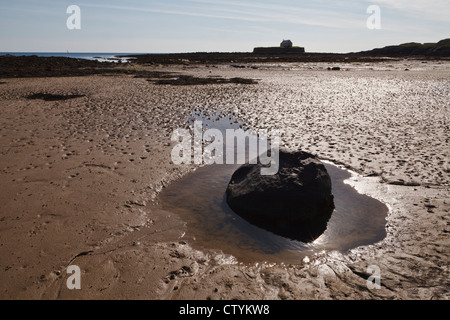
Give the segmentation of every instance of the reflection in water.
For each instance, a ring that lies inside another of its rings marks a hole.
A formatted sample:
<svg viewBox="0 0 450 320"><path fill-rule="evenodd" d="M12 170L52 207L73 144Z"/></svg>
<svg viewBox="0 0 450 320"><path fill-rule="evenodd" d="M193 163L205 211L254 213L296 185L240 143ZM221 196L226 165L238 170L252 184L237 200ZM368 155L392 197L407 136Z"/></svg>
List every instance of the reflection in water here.
<svg viewBox="0 0 450 320"><path fill-rule="evenodd" d="M161 198L164 209L178 214L187 222L188 230L196 239L194 245L214 249L218 249L233 255L242 262L266 261L273 262L300 263L305 255L324 250L337 250L344 251L362 245L372 244L381 240L385 237L385 219L388 209L384 204L372 198L361 194L343 181L351 176L349 172L330 164L325 164L332 181L332 190L334 197L335 209L328 223L326 231L314 242L308 244L282 237L252 225L233 212L228 206L225 196L227 186L233 173L241 165L209 165L198 169L193 173L169 185L161 194ZM206 126L221 129L236 127L239 123L234 122L229 118L219 118L214 116L206 121L205 116L201 115Z"/></svg>
<svg viewBox="0 0 450 320"><path fill-rule="evenodd" d="M331 177L335 204L336 208L323 235L313 243L309 244L285 238L259 228L252 225L233 212L226 203L225 194L226 188L232 174L240 166L234 165L214 165L202 167L192 174L170 185L161 195L164 208L180 215L187 223L190 232L195 235L197 244L204 247L218 249L233 255L241 261L250 262L262 260L267 261L296 263L312 251L331 250L345 251L352 248L377 242L385 238L385 219L387 212L386 206L375 199L360 194L350 186L342 181L350 177L350 173L335 166L326 164L326 168Z"/></svg>

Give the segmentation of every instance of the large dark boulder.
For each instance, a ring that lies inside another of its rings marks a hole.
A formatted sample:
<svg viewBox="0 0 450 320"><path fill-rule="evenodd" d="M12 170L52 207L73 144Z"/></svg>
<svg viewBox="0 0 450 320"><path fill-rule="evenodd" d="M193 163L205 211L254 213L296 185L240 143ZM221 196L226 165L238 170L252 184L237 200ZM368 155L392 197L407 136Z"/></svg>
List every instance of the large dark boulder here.
<svg viewBox="0 0 450 320"><path fill-rule="evenodd" d="M226 191L227 203L233 211L252 224L285 237L306 242L311 242L323 233L326 229L327 223L334 209L333 197L331 187L331 180L324 165L314 156L305 152L292 152L280 150L279 169L278 174L265 176L261 174L261 164L253 165L247 164L240 167L233 175Z"/></svg>

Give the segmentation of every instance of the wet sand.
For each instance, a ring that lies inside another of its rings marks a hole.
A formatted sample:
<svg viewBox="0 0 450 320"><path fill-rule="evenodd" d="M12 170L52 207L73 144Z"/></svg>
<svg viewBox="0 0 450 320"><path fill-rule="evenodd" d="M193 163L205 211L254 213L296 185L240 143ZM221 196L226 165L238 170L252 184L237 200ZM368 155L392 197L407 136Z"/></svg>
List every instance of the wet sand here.
<svg viewBox="0 0 450 320"><path fill-rule="evenodd" d="M260 64L257 68L235 68L224 64L215 68L205 66L156 68L151 71L174 71L200 77L216 76L258 79L258 84L219 84L196 86L161 86L131 75L50 78L2 79L0 87L0 175L0 284L0 297L4 299L389 299L448 299L449 277L449 125L450 65L446 62L415 62L411 60L391 63L342 65L339 72L323 70L329 64ZM301 148L354 170L356 174L347 181L359 191L380 200L388 206L386 236L381 242L356 248L344 253L332 251L319 252L298 264L268 263L243 263L234 257L213 249L195 250L190 243L195 235L189 232L185 221L175 214L162 209L158 196L161 190L170 183L194 170L194 166L175 166L170 160L171 145L170 136L174 129L186 126L187 120L194 109L226 112L240 118L252 128L284 129L283 143L289 148ZM82 290L69 291L66 286L66 267L75 264L82 269ZM382 280L381 290L368 290L366 286L367 268L370 264L380 266ZM60 101L28 100L26 96L41 93L82 96Z"/></svg>

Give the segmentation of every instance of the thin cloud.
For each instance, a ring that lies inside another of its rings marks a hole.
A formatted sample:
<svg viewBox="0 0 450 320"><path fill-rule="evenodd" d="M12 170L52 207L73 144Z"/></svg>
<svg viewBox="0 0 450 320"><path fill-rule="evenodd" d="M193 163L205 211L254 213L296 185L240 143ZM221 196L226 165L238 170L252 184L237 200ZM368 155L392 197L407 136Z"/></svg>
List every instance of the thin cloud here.
<svg viewBox="0 0 450 320"><path fill-rule="evenodd" d="M146 8L126 6L108 5L83 4L82 4L83 7L99 8L108 9L112 9L128 11L141 12L158 13L165 14L178 15L198 17L212 18L225 19L237 20L254 22L257 21L268 21L261 18L254 17L248 16L238 16L222 15L210 13L205 13L189 11L179 10L162 9L152 8Z"/></svg>
<svg viewBox="0 0 450 320"><path fill-rule="evenodd" d="M428 19L438 20L449 21L450 17L450 4L448 0L431 0L433 1L425 0L394 0L396 1L388 0L368 0L371 2L377 4L381 6L400 10L407 14L420 14L421 16L426 15Z"/></svg>
<svg viewBox="0 0 450 320"><path fill-rule="evenodd" d="M265 5L259 6L252 4L246 4L234 2L223 1L215 2L204 0L195 0L191 2L215 5L223 5L215 8L195 8L196 12L191 8L187 9L183 8L179 10L160 8L138 7L129 6L85 4L82 6L109 9L166 14L187 16L244 21L251 22L272 22L319 26L323 27L344 28L358 28L364 25L359 19L351 19L339 17L335 12L322 11L318 10L297 8L281 6ZM240 7L240 9L233 9L232 6ZM244 10L241 8L246 8L249 10ZM250 10L257 8L259 10Z"/></svg>
<svg viewBox="0 0 450 320"><path fill-rule="evenodd" d="M308 25L317 26L339 28L358 28L365 24L361 20L361 16L357 15L350 16L349 11L339 11L333 10L331 6L325 6L319 9L315 9L298 6L289 6L259 2L257 3L242 2L223 0L186 0L187 2L205 4L212 6L219 10L229 11L231 7L236 7L234 11L260 17L270 21L277 22Z"/></svg>

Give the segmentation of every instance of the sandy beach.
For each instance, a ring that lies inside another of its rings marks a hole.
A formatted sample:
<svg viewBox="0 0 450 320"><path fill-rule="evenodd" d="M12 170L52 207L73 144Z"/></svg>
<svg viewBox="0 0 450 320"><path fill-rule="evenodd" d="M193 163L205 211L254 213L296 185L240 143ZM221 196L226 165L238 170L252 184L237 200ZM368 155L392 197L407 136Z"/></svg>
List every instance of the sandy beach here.
<svg viewBox="0 0 450 320"><path fill-rule="evenodd" d="M63 77L0 78L0 299L200 299L449 299L450 165L449 161L450 61L395 60L379 62L338 63L340 71L326 70L337 64L316 62L294 63L250 63L238 68L229 64L207 65L131 66L124 73ZM173 130L185 127L194 110L222 113L243 121L249 129L283 130L282 145L290 149L303 150L350 170L353 176L346 182L359 191L384 203L389 209L386 226L387 235L382 241L345 252L333 251L317 252L295 263L277 263L269 261L242 262L228 252L202 246L196 239L195 233L179 215L163 209L159 194L170 183L195 171L196 165L175 166L170 157L174 144L170 139ZM198 85L159 85L145 76L135 77L140 71L182 74L200 78L253 79L258 83L222 83ZM68 290L66 267L77 264L81 270L81 290ZM369 290L366 285L370 265L379 266L381 273L381 290ZM79 96L72 99L53 101L26 98L39 93Z"/></svg>

